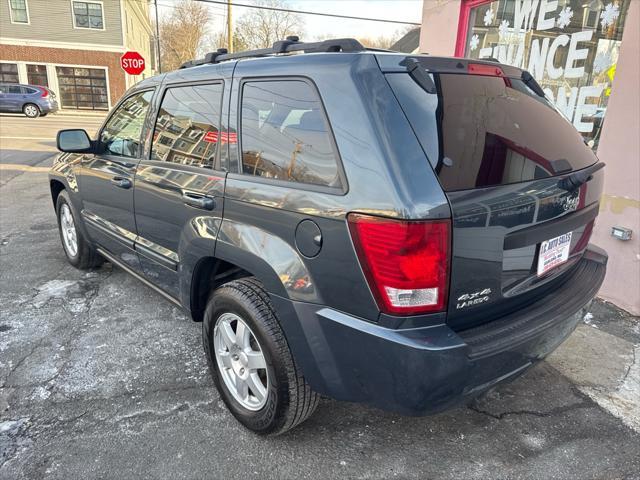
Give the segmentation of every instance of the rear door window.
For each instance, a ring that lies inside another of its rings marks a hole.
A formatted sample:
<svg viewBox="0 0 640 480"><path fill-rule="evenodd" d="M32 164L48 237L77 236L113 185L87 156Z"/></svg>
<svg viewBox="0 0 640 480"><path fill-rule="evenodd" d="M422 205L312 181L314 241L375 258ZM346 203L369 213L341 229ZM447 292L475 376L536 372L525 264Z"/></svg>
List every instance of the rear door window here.
<svg viewBox="0 0 640 480"><path fill-rule="evenodd" d="M155 160L207 168L214 167L217 151L220 144L226 141L220 131L221 107L223 87L221 83L213 84L173 87L166 90L158 115L154 131L151 159Z"/></svg>
<svg viewBox="0 0 640 480"><path fill-rule="evenodd" d="M387 78L437 174L444 189L450 191L516 183L549 177L584 168L598 161L576 130L547 100L535 94L520 79L477 75L453 74L433 74L438 93L429 94L406 74L387 74ZM396 79L398 75L405 77Z"/></svg>
<svg viewBox="0 0 640 480"><path fill-rule="evenodd" d="M310 83L302 80L276 80L272 81L251 81L243 83L242 94L241 125L242 173L272 179L332 187L341 187L337 156L333 144L331 135L318 93Z"/></svg>

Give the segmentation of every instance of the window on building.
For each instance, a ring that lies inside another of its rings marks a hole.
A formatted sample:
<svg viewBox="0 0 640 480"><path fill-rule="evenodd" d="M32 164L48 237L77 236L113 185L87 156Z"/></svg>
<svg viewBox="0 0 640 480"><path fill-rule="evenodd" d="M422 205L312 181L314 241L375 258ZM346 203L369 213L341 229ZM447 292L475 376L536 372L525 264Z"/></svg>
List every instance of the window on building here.
<svg viewBox="0 0 640 480"><path fill-rule="evenodd" d="M625 21L631 0L600 0L596 1L566 0L559 2L539 2L515 0L477 0L467 3L469 23L466 27L467 34L464 52L457 52L462 56L473 58L495 58L499 61L529 70L544 90L546 94L572 123L592 148L597 149L616 70L616 66L621 45Z"/></svg>
<svg viewBox="0 0 640 480"><path fill-rule="evenodd" d="M57 67L56 70L60 91L61 103L63 108L67 108L97 110L108 110L109 107L108 102L106 73L105 69L65 67Z"/></svg>
<svg viewBox="0 0 640 480"><path fill-rule="evenodd" d="M0 82L13 83L18 83L19 81L17 64L7 63L0 63Z"/></svg>
<svg viewBox="0 0 640 480"><path fill-rule="evenodd" d="M103 12L101 3L86 2L80 1L73 1L73 8L74 26L77 28L104 29Z"/></svg>
<svg viewBox="0 0 640 480"><path fill-rule="evenodd" d="M27 0L9 0L11 23L19 23L28 24L29 22Z"/></svg>
<svg viewBox="0 0 640 480"><path fill-rule="evenodd" d="M151 100L153 95L153 91L147 91L135 94L124 100L111 116L107 122L100 135L100 145L102 154L133 158L137 158L141 152L141 134L144 121Z"/></svg>
<svg viewBox="0 0 640 480"><path fill-rule="evenodd" d="M46 65L27 64L27 80L29 84L42 86L49 87Z"/></svg>
<svg viewBox="0 0 640 480"><path fill-rule="evenodd" d="M242 148L242 173L269 178L326 186L337 187L341 186L337 160L319 97L311 85L303 81L293 80L291 81L271 81L249 82L244 84L242 94L241 140Z"/></svg>
<svg viewBox="0 0 640 480"><path fill-rule="evenodd" d="M163 99L154 131L151 159L207 168L213 168L218 147L221 139L219 133L221 112L222 84L212 84L169 88L166 92ZM193 131L198 131L202 134L194 137Z"/></svg>

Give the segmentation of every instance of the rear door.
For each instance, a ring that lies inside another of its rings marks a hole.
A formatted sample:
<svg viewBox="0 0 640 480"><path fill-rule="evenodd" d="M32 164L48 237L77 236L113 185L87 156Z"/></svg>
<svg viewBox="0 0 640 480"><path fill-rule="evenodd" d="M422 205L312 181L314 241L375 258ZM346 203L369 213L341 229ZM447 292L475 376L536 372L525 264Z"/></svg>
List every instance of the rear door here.
<svg viewBox="0 0 640 480"><path fill-rule="evenodd" d="M136 228L133 210L133 186L135 171L142 152L143 125L153 96L153 89L137 92L123 99L108 119L98 135L98 154L85 154L82 159L80 173L77 177L83 204L82 215L92 239L125 264L137 271L141 270L134 249L134 243L136 236Z"/></svg>
<svg viewBox="0 0 640 480"><path fill-rule="evenodd" d="M135 211L138 234L136 248L146 276L158 286L175 298L180 298L179 270L188 262L186 255L198 252L203 256L214 256L213 248L222 217L224 185L226 173L221 156L221 145L226 145L226 136L221 134L223 80L201 83L167 85L163 91L154 128L149 158L140 162L135 181Z"/></svg>
<svg viewBox="0 0 640 480"><path fill-rule="evenodd" d="M432 74L436 92L429 94L405 74L387 74L388 78L416 131L451 205L453 221L453 238L448 323L459 330L491 320L534 301L563 281L563 276L581 257L588 243L602 192L603 172L594 173L590 181L575 189L564 189L561 180L572 173L596 164L597 159L576 130L546 99L537 95L520 78L460 73Z"/></svg>

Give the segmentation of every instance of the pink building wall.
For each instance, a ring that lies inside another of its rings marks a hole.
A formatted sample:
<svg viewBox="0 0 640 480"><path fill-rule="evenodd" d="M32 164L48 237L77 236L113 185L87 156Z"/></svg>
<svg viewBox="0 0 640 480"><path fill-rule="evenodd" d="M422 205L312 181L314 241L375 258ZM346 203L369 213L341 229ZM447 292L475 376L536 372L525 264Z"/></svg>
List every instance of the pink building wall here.
<svg viewBox="0 0 640 480"><path fill-rule="evenodd" d="M599 296L636 315L640 315L640 69L640 1L633 1L629 7L616 71L597 154L602 161L607 164L605 186L600 212L591 241L606 250L609 255L608 271ZM460 11L463 0L424 0L420 45L420 52L433 55L454 56ZM633 229L633 240L622 241L610 236L612 226L620 226Z"/></svg>
<svg viewBox="0 0 640 480"><path fill-rule="evenodd" d="M640 91L640 2L634 0L630 5L625 25L620 52L597 154L602 161L607 164L605 179L605 189L599 214L591 241L608 251L609 257L607 276L599 295L630 312L640 316ZM611 226L621 226L633 229L633 239L628 241L620 241L610 235Z"/></svg>

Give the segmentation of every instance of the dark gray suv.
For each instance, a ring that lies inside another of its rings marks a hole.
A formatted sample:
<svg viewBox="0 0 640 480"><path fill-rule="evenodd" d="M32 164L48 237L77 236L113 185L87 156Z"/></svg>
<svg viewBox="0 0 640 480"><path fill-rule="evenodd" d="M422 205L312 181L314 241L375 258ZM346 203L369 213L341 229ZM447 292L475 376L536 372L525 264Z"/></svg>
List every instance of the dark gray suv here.
<svg viewBox="0 0 640 480"><path fill-rule="evenodd" d="M525 71L495 62L371 51L350 38L305 44L292 37L268 49L234 54L218 51L167 74L144 80L125 94L93 140L81 129L58 133L59 155L49 175L64 250L70 262L79 268L94 267L105 259L125 269L203 323L203 341L212 375L223 400L241 424L259 433L281 433L304 421L314 411L320 395L368 404L409 415L430 414L469 399L521 373L556 348L572 332L605 276L607 255L589 242L603 187L602 165L569 122L553 108L534 79Z"/></svg>

